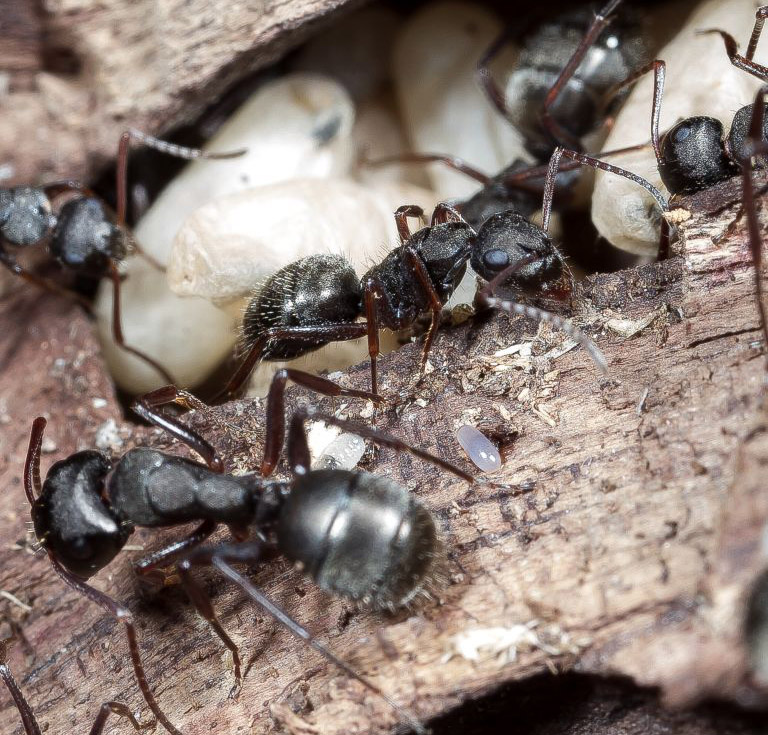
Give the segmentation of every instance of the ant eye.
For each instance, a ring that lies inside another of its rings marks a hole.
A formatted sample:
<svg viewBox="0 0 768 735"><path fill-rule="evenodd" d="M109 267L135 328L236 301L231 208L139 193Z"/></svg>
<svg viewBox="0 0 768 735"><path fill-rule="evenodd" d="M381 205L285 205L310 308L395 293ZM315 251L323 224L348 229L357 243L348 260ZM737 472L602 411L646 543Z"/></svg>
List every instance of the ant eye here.
<svg viewBox="0 0 768 735"><path fill-rule="evenodd" d="M691 132L691 128L688 126L681 126L674 132L674 138L675 142L681 142L685 140L690 136Z"/></svg>
<svg viewBox="0 0 768 735"><path fill-rule="evenodd" d="M487 250L483 255L483 265L490 270L500 271L509 266L510 262L509 254L505 251L500 249Z"/></svg>

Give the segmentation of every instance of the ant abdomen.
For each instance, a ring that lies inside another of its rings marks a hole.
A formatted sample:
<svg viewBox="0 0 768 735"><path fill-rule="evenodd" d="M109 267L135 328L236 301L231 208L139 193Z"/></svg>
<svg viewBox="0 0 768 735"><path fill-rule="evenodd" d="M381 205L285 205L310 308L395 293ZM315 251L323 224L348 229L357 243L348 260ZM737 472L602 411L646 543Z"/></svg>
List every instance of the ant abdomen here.
<svg viewBox="0 0 768 735"><path fill-rule="evenodd" d="M48 232L55 219L52 213L49 199L41 189L29 187L16 187L8 189L0 189L0 236L15 246L23 247L35 244Z"/></svg>
<svg viewBox="0 0 768 735"><path fill-rule="evenodd" d="M491 281L506 269L526 259L533 259L530 263L523 266L507 279L502 285L528 291L545 291L551 286L562 279L564 272L564 263L551 238L540 228L515 211L507 210L488 218L478 232L470 263L475 272L487 281Z"/></svg>
<svg viewBox="0 0 768 735"><path fill-rule="evenodd" d="M396 607L408 604L433 578L439 549L437 534L432 516L416 498L389 478L360 472L356 473L340 470L317 470L296 479L279 517L277 535L279 548L286 557L298 563L324 589L353 600L379 607Z"/></svg>
<svg viewBox="0 0 768 735"><path fill-rule="evenodd" d="M126 453L117 464L107 482L106 494L114 514L126 526L164 527L208 518L223 523L242 523L243 519L252 517L255 504L247 480L214 472L199 463L146 448L136 448Z"/></svg>
<svg viewBox="0 0 768 735"><path fill-rule="evenodd" d="M109 563L122 548L131 532L115 519L101 497L100 490L112 464L104 454L87 449L55 463L48 472L40 494L32 508L32 519L36 535L43 547L47 549L68 569L80 578L87 579Z"/></svg>
<svg viewBox="0 0 768 735"><path fill-rule="evenodd" d="M721 122L713 117L700 116L686 119L674 125L664 137L660 150L661 156L658 167L661 180L671 193L691 193L703 190L732 177L738 173L738 168L726 153L723 140L724 130Z"/></svg>
<svg viewBox="0 0 768 735"><path fill-rule="evenodd" d="M94 197L79 197L68 201L61 207L49 247L52 254L62 265L96 276L102 276L109 270L111 262L123 260L127 254L127 247L125 231L114 223L113 217L102 202Z"/></svg>
<svg viewBox="0 0 768 735"><path fill-rule="evenodd" d="M359 279L352 266L340 255L313 255L301 259L282 268L268 279L256 297L249 302L243 318L243 342L246 347L252 344L271 328L307 327L343 321L355 321L361 310L362 294ZM264 358L274 360L286 360L296 358L323 346L326 342L322 340L287 340L283 342L274 341L268 347Z"/></svg>

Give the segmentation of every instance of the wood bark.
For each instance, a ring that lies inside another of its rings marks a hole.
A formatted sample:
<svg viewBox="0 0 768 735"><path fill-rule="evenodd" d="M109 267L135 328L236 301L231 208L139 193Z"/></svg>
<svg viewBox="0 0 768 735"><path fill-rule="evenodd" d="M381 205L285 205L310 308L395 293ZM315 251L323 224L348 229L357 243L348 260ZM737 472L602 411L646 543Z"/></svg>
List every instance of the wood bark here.
<svg viewBox="0 0 768 735"><path fill-rule="evenodd" d="M439 602L389 616L360 610L324 594L281 559L250 571L253 581L397 701L428 721L475 697L549 671L621 675L643 686L659 688L665 703L684 708L710 698L765 709L767 692L751 657L762 631L754 592L766 566L768 419L765 400L766 356L759 331L751 260L742 223L726 239L718 239L736 215L736 204L715 215L716 204L739 199L737 179L717 189L712 201L686 202L694 214L681 225L681 254L665 262L589 278L575 304L575 319L594 335L610 364L610 375L603 379L585 354L555 330L502 314L440 333L430 359L431 371L420 385L415 384L419 345L409 345L381 360L381 390L390 401L377 419L380 428L470 469L454 437L461 423L475 423L501 445L506 463L491 480L512 486L469 485L408 456L382 451L366 458L364 469L393 477L413 490L435 514L445 543L447 582L436 591ZM117 699L145 712L132 675L120 626L61 585L43 556L34 556L24 539L27 514L20 482L31 418L42 413L50 418L43 467L77 449L97 447L118 455L137 443L183 452L161 433L123 419L86 317L56 299L28 290L0 304L0 414L2 449L0 460L0 585L32 610L0 597L2 616L24 635L11 662L41 722L57 733L83 730L104 699ZM395 731L396 718L387 705L290 637L227 583L203 574L223 623L241 647L249 667L238 699L227 698L234 678L223 648L175 585L152 597L142 594L130 563L181 532L140 532L131 539L132 548L94 579L96 585L127 603L138 619L147 674L165 712L186 735L214 732L383 733ZM257 468L263 442L263 401L245 400L189 415L189 421L218 447L235 473ZM351 401L318 403L352 419L367 420L367 406ZM7 696L0 694L4 732L22 732ZM369 368L363 363L339 377L344 385L367 386ZM479 635L488 647L471 652L457 644ZM293 390L291 404L319 401Z"/></svg>
<svg viewBox="0 0 768 735"><path fill-rule="evenodd" d="M266 0L234 4L225 0L141 0L133 1L51 0L43 4L13 0L0 0L0 90L0 142L2 178L18 184L65 178L88 180L107 162L114 159L119 135L128 125L154 134L191 121L243 76L268 65L316 31L321 22L343 6L359 4L359 0Z"/></svg>

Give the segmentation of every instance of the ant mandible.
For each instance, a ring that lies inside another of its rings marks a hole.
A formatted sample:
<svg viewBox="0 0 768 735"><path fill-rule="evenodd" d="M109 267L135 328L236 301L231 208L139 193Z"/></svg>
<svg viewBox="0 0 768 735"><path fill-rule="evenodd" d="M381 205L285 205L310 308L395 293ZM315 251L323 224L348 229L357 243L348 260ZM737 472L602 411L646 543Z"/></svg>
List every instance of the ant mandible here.
<svg viewBox="0 0 768 735"><path fill-rule="evenodd" d="M390 479L362 472L311 469L305 422L317 419L385 446L408 452L473 484L476 478L448 462L380 432L307 408L295 412L288 428L288 461L294 477L291 481L266 481L278 463L286 434L284 392L288 379L322 394L380 400L377 395L341 387L322 377L284 368L274 376L267 399L266 440L260 474L229 475L214 447L196 432L158 408L170 402L199 406L194 396L168 385L137 400L132 407L139 415L172 434L203 457L205 464L147 448L132 449L115 462L97 451L81 451L53 465L41 486L39 462L45 418L34 420L24 472L24 483L36 534L57 574L71 587L124 624L132 663L143 696L160 723L173 735L179 734L155 701L144 674L131 615L125 607L84 581L113 560L136 527L171 527L194 521L202 522L189 536L156 552L136 565L138 573L147 575L174 563L190 599L233 655L236 691L241 681L239 650L217 620L211 601L190 573L195 566L212 566L234 582L284 627L387 702L414 728L424 733L422 725L368 680L324 647L304 628L231 567L234 562L257 562L274 549L301 565L321 588L376 607L394 608L408 604L434 577L439 545L433 518L417 499ZM228 526L238 543L200 547L221 523ZM260 540L245 542L250 530ZM332 522L343 515L345 523Z"/></svg>
<svg viewBox="0 0 768 735"><path fill-rule="evenodd" d="M210 153L169 143L132 129L123 133L119 141L117 163L117 211L114 215L91 190L77 181L61 181L38 187L21 186L0 189L0 263L16 275L40 287L59 293L68 293L56 283L21 266L8 246L21 250L44 242L50 255L67 270L96 278L108 277L113 284L112 330L115 343L124 350L136 356L154 368L169 383L174 379L162 365L137 348L126 344L122 330L120 292L121 276L118 266L132 248L157 267L163 268L143 251L126 226L127 192L127 160L131 141L136 140L166 154L185 159L223 159L241 155L243 151ZM52 209L58 198L67 194L76 194L63 203L55 215Z"/></svg>
<svg viewBox="0 0 768 735"><path fill-rule="evenodd" d="M8 664L8 652L13 639L0 640L0 676L7 688L21 717L26 735L42 735L42 731L35 717L32 709L24 696L13 675ZM89 735L99 735L103 732L110 714L115 714L128 719L137 732L147 727L140 724L126 705L118 702L109 701L103 703L89 731Z"/></svg>

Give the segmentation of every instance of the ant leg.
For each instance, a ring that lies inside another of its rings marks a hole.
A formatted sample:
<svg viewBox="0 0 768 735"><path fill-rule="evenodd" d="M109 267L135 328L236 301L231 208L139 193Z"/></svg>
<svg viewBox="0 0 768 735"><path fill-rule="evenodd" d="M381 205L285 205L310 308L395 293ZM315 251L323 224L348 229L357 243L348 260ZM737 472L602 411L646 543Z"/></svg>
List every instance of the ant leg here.
<svg viewBox="0 0 768 735"><path fill-rule="evenodd" d="M565 156L584 165L622 176L636 183L648 191L656 200L663 212L668 210L668 202L658 189L645 179L624 169L579 152L558 147L554 151L550 160L545 187L542 211L542 229L546 232L548 228L551 212L555 180L558 172L561 157Z"/></svg>
<svg viewBox="0 0 768 735"><path fill-rule="evenodd" d="M407 218L412 217L417 218L424 222L424 212L422 208L416 205L405 205L399 207L394 213L398 234L402 243L409 239L412 234L408 225Z"/></svg>
<svg viewBox="0 0 768 735"><path fill-rule="evenodd" d="M47 422L44 417L38 417L33 421L29 443L24 465L23 476L23 482L27 499L32 507L35 503L37 498L41 492L40 459L43 435Z"/></svg>
<svg viewBox="0 0 768 735"><path fill-rule="evenodd" d="M469 177L474 179L483 185L487 185L493 178L470 165L461 158L447 154L406 153L398 155L386 157L374 160L364 160L367 165L375 167L392 163L408 163L423 164L436 162L441 163Z"/></svg>
<svg viewBox="0 0 768 735"><path fill-rule="evenodd" d="M574 148L580 147L580 141L566 131L552 116L550 110L565 87L575 73L587 52L610 22L610 17L622 0L609 0L606 6L598 12L589 28L571 57L548 92L543 104L541 119L543 125L557 143L565 142Z"/></svg>
<svg viewBox="0 0 768 735"><path fill-rule="evenodd" d="M379 332L380 328L376 300L385 298L382 287L373 279L369 279L366 283L364 290L365 323L371 372L371 392L378 395L377 370L377 358L380 351Z"/></svg>
<svg viewBox="0 0 768 735"><path fill-rule="evenodd" d="M190 534L184 538L154 552L133 565L137 573L142 576L149 576L160 568L175 563L178 559L209 538L218 525L215 521L207 520L202 523Z"/></svg>
<svg viewBox="0 0 768 735"><path fill-rule="evenodd" d="M700 35L715 34L720 35L724 42L726 52L732 65L741 70L764 81L768 81L768 66L763 65L753 61L749 48L746 56L742 55L738 53L738 45L733 36L725 31L718 29L707 29L696 32ZM765 15L761 18L756 18L756 22L753 31L753 36L750 40L750 48L753 56L761 31ZM765 7L760 9L764 11ZM757 38L754 37L757 32ZM754 40L754 48L752 45Z"/></svg>
<svg viewBox="0 0 768 735"><path fill-rule="evenodd" d="M238 647L230 637L221 624L218 619L209 596L194 578L191 572L192 566L195 562L196 552L193 552L178 563L176 567L179 573L182 584L188 596L199 613L209 624L225 646L232 653L235 683L229 693L229 698L234 698L242 686L241 659ZM204 554L206 549L201 550Z"/></svg>
<svg viewBox="0 0 768 735"><path fill-rule="evenodd" d="M768 318L764 298L762 280L762 240L760 226L758 219L752 175L751 156L740 161L742 174L743 202L746 218L755 279L756 295L764 342L764 350L768 350ZM749 153L765 152L766 146L762 139L765 110L765 89L759 89L753 105L749 131L749 141L753 150Z"/></svg>
<svg viewBox="0 0 768 735"><path fill-rule="evenodd" d="M266 478L275 470L284 443L285 433L285 388L288 380L322 395L337 397L353 397L365 399L380 403L383 399L374 393L344 388L326 378L295 369L283 368L275 373L271 381L266 403L266 432L263 458L261 466L261 475Z"/></svg>
<svg viewBox="0 0 768 735"><path fill-rule="evenodd" d="M765 20L768 16L768 6L760 6L755 13L755 21L746 53L746 58L752 60L756 51L757 46L761 35Z"/></svg>
<svg viewBox="0 0 768 735"><path fill-rule="evenodd" d="M137 637L132 615L129 610L112 598L92 587L65 569L49 552L49 560L54 570L65 583L74 590L99 606L124 626L129 648L130 656L137 682L147 704L159 722L172 735L183 735L170 722L157 703L147 681L139 650Z"/></svg>
<svg viewBox="0 0 768 735"><path fill-rule="evenodd" d="M246 355L224 388L211 399L211 403L216 403L236 397L244 386L257 363L261 361L272 342L282 340L288 342L308 343L315 348L334 341L345 341L367 336L367 326L363 321L345 324L337 324L296 327L277 327L268 329L247 348Z"/></svg>
<svg viewBox="0 0 768 735"><path fill-rule="evenodd" d="M429 307L431 314L430 326L427 332L420 361L420 379L424 378L428 356L433 343L436 333L439 328L443 305L436 291L426 268L418 253L412 248L406 248L405 257L420 284L430 303Z"/></svg>
<svg viewBox="0 0 768 735"><path fill-rule="evenodd" d="M304 627L271 601L268 597L234 569L231 563L244 563L253 564L261 559L262 544L256 543L248 543L199 549L186 560L189 566L212 566L240 588L258 605L293 635L320 653L323 657L366 688L385 700L402 719L420 735L426 735L426 730L417 719L396 703L378 687L325 647Z"/></svg>
<svg viewBox="0 0 768 735"><path fill-rule="evenodd" d="M80 295L59 285L50 279L40 276L22 267L11 254L3 246L0 241L0 263L16 275L40 288L44 289L63 297L71 301L75 301L90 313L91 305L89 301Z"/></svg>
<svg viewBox="0 0 768 735"><path fill-rule="evenodd" d="M19 712L26 735L41 735L41 731L33 712L12 674L8 665L8 650L13 639L0 640L0 677L4 682ZM110 712L116 714L129 720L137 731L149 727L140 725L131 712L124 704L110 701L102 704L99 713L94 721L89 735L101 735Z"/></svg>
<svg viewBox="0 0 768 735"><path fill-rule="evenodd" d="M131 409L137 414L154 425L166 431L173 437L187 445L201 456L212 471L219 473L224 473L224 463L215 448L196 431L177 419L164 413L159 407L169 403L176 403L187 408L195 409L206 408L206 405L187 392L170 385L150 392L138 399L131 405Z"/></svg>
<svg viewBox="0 0 768 735"><path fill-rule="evenodd" d="M118 347L129 353L134 355L149 365L162 376L163 380L169 383L174 383L175 381L172 375L161 365L147 354L125 343L121 321L121 304L120 300L121 288L121 276L114 262L111 262L107 275L111 279L113 286L112 323L112 330L113 338Z"/></svg>
<svg viewBox="0 0 768 735"><path fill-rule="evenodd" d="M344 431L370 440L377 444L409 453L450 473L472 484L478 483L478 479L449 462L382 432L364 425L337 418L332 415L324 413L311 406L305 406L294 413L289 427L288 446L288 454L289 464L294 474L306 474L310 466L310 458L305 427L306 420L320 421L339 427Z"/></svg>
<svg viewBox="0 0 768 735"><path fill-rule="evenodd" d="M200 149L191 148L171 143L157 138L136 129L130 128L121 134L118 147L116 183L117 199L117 221L118 225L124 225L126 220L127 200L127 169L128 153L131 141L137 141L162 153L175 157L187 160L193 160L202 158L210 160L230 159L244 155L248 149L243 149L227 152L205 152Z"/></svg>
<svg viewBox="0 0 768 735"><path fill-rule="evenodd" d="M652 103L651 128L651 141L658 164L661 165L660 140L659 131L660 117L666 71L666 64L664 60L656 59L641 67L631 74L628 78L609 89L603 97L602 108L606 109L611 100L622 91L633 84L650 71L654 72L654 87ZM637 147L632 147L617 152L629 152ZM600 153L604 158L609 153Z"/></svg>
<svg viewBox="0 0 768 735"><path fill-rule="evenodd" d="M117 206L116 221L119 226L124 226L126 222L127 210L127 176L128 156L131 140L136 141L144 144L160 152L179 158L190 160L202 158L213 160L234 158L246 154L247 148L230 152L212 153L167 142L138 130L130 128L121 134L118 146L116 181ZM137 252L156 268L162 271L166 270L164 266L151 256L134 240L133 245Z"/></svg>

